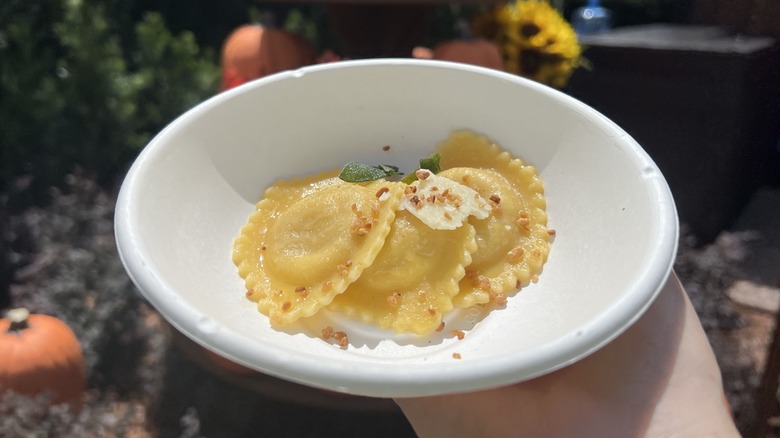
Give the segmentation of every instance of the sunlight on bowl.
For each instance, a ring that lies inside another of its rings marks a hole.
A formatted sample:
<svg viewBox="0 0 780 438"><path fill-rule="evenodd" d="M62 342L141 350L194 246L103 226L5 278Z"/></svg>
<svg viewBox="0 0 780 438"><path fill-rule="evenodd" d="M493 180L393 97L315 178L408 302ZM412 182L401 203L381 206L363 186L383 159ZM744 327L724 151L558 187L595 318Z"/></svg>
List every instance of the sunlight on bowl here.
<svg viewBox="0 0 780 438"><path fill-rule="evenodd" d="M172 325L198 343L260 371L303 384L360 395L390 397L429 395L487 388L524 380L550 371L584 357L617 336L646 310L669 275L676 252L678 225L674 203L665 180L651 159L624 131L588 106L550 88L507 74L458 64L409 60L371 60L325 64L261 79L214 97L180 117L156 137L139 156L123 183L116 211L117 242L125 268L144 295ZM411 170L454 130L469 129L485 135L537 167L545 183L550 228L558 231L540 280L510 298L507 305L475 323L462 341L447 336L413 339L366 328L331 315L321 317L346 325L357 334L346 351L318 339L315 330L275 330L244 296L243 282L231 260L232 242L266 188L276 180L339 167L349 161L392 164Z"/></svg>

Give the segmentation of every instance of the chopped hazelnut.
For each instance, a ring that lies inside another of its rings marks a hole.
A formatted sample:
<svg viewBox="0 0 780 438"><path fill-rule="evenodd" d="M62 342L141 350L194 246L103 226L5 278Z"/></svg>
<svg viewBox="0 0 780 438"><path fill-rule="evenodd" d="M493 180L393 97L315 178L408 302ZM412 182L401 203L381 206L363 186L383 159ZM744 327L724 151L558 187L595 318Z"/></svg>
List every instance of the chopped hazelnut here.
<svg viewBox="0 0 780 438"><path fill-rule="evenodd" d="M398 292L393 292L392 294L387 297L387 302L392 306L397 306L399 303L399 299L401 298L401 294Z"/></svg>
<svg viewBox="0 0 780 438"><path fill-rule="evenodd" d="M345 348L348 346L349 342L347 334L343 331L337 331L333 333L333 337L341 348Z"/></svg>
<svg viewBox="0 0 780 438"><path fill-rule="evenodd" d="M507 257L510 262L513 263L521 262L524 256L524 249L520 246L514 248L507 253Z"/></svg>
<svg viewBox="0 0 780 438"><path fill-rule="evenodd" d="M528 228L530 224L530 219L526 217L520 217L516 222L517 226L521 228Z"/></svg>

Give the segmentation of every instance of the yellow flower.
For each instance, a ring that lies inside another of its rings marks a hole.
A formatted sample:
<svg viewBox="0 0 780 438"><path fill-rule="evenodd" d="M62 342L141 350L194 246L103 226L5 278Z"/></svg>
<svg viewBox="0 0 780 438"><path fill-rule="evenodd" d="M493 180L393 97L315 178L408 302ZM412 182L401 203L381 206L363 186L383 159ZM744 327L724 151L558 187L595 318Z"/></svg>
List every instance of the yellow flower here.
<svg viewBox="0 0 780 438"><path fill-rule="evenodd" d="M573 28L546 0L519 0L514 3L507 4L485 14L476 17L472 24L472 29L475 35L495 41L502 53L507 71L530 78L542 83L556 87L564 87L574 70L581 65L581 49Z"/></svg>

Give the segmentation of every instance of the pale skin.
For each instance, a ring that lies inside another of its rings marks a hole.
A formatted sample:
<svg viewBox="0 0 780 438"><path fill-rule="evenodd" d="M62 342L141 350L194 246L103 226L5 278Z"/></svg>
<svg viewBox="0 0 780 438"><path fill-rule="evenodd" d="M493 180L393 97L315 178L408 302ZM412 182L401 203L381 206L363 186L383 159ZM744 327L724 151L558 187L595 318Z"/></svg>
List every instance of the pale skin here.
<svg viewBox="0 0 780 438"><path fill-rule="evenodd" d="M740 436L724 401L721 377L715 357L697 316L677 277L673 274L653 304L637 322L616 339L595 353L574 364L536 379L504 387L471 393L396 400L419 437L736 437Z"/></svg>

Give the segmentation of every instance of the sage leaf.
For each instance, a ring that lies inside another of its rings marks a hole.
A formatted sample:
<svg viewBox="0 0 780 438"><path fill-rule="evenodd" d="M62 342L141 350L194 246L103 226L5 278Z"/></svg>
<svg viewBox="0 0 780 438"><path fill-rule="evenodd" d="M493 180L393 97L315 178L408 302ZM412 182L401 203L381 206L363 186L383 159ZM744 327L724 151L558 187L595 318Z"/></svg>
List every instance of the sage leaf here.
<svg viewBox="0 0 780 438"><path fill-rule="evenodd" d="M374 166L355 162L351 162L346 164L339 175L339 178L347 182L363 182L372 181L393 176L400 175L398 167L389 165L380 165Z"/></svg>

